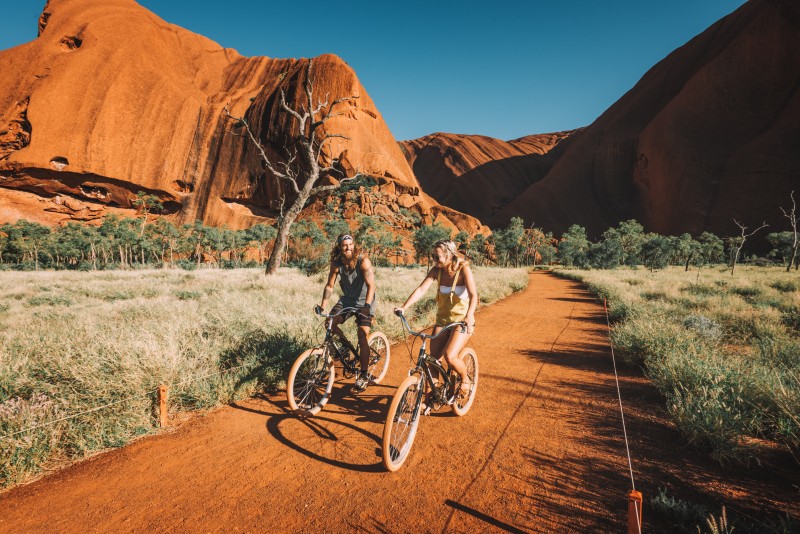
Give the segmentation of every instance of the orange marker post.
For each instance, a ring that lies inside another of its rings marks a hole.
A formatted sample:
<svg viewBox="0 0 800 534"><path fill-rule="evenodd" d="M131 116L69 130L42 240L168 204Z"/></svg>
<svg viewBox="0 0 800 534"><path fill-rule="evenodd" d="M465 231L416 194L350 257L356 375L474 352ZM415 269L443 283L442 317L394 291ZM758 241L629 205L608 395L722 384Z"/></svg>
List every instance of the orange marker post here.
<svg viewBox="0 0 800 534"><path fill-rule="evenodd" d="M642 530L642 495L640 491L631 490L628 495L628 510L627 533L630 534L641 534Z"/></svg>
<svg viewBox="0 0 800 534"><path fill-rule="evenodd" d="M160 385L158 389L159 417L160 428L165 428L168 424L167 412L168 388L166 385Z"/></svg>

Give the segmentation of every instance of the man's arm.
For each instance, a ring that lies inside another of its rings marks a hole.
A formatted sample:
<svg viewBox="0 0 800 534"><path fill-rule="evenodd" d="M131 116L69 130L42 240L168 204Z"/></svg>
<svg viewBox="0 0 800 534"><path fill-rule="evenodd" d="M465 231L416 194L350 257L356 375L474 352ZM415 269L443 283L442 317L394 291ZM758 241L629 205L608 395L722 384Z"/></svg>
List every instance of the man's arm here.
<svg viewBox="0 0 800 534"><path fill-rule="evenodd" d="M333 289L338 271L338 266L331 264L329 272L328 280L323 290L323 294L322 299L320 306L324 311L326 308L328 301L332 295Z"/></svg>
<svg viewBox="0 0 800 534"><path fill-rule="evenodd" d="M374 300L376 289L374 269L369 258L364 258L361 265L362 270L367 288L367 292L365 304L368 307Z"/></svg>

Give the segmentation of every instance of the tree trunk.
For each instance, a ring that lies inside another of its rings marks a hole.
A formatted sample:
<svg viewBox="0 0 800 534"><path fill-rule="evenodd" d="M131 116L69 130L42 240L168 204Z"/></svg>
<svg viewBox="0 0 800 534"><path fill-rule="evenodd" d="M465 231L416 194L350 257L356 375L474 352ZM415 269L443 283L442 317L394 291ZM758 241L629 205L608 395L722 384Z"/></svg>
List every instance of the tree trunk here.
<svg viewBox="0 0 800 534"><path fill-rule="evenodd" d="M736 251L733 257L732 262L731 275L735 274L734 273L735 267L737 263L739 254L742 247L739 247Z"/></svg>
<svg viewBox="0 0 800 534"><path fill-rule="evenodd" d="M280 266L282 257L287 245L290 229L300 211L296 206L303 206L308 195L302 202L299 202L300 198L297 199L290 209L280 221L278 225L276 238L268 261L265 273L267 275L275 274Z"/></svg>
<svg viewBox="0 0 800 534"><path fill-rule="evenodd" d="M797 255L798 247L798 243L795 243L792 250L792 255L790 260L787 265L786 272L790 272L792 265L796 264Z"/></svg>

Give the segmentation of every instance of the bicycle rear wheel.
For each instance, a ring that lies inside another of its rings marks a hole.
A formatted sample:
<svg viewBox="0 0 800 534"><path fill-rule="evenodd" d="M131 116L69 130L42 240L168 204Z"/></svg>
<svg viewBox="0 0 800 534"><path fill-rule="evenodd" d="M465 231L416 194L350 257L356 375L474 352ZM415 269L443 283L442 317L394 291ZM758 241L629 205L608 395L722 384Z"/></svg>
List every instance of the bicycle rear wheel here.
<svg viewBox="0 0 800 534"><path fill-rule="evenodd" d="M420 385L418 376L413 375L408 377L402 382L392 400L384 427L382 446L382 457L384 466L391 472L397 471L403 464L407 458L415 438L420 417L420 405L423 393Z"/></svg>
<svg viewBox="0 0 800 534"><path fill-rule="evenodd" d="M467 368L467 373L471 383L468 396L462 397L457 397L451 406L454 413L459 416L465 415L470 409L474 400L478 383L478 378L479 372L477 355L472 348L466 347L460 352L459 357L465 364ZM461 382L459 379L456 384L456 392L460 390Z"/></svg>
<svg viewBox="0 0 800 534"><path fill-rule="evenodd" d="M290 408L305 415L316 415L329 400L335 379L334 361L327 357L328 346L305 350L297 359L290 370L287 380L287 398Z"/></svg>
<svg viewBox="0 0 800 534"><path fill-rule="evenodd" d="M371 381L376 384L380 382L384 377L388 369L390 360L390 346L387 336L381 332L376 331L371 333L368 339L368 344L370 348L370 357L368 371L371 376Z"/></svg>

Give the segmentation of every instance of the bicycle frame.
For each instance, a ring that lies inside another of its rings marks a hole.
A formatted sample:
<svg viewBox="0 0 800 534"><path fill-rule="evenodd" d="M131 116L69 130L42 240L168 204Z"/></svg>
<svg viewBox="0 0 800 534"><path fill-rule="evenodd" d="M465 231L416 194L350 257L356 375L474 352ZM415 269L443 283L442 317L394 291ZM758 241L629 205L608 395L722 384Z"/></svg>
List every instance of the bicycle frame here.
<svg viewBox="0 0 800 534"><path fill-rule="evenodd" d="M360 353L358 349L349 341L346 336L336 334L332 331L333 325L333 318L339 315L353 311L358 315L362 315L359 308L355 307L348 307L341 310L335 314L326 314L315 309L316 314L326 319L326 331L325 340L317 347L322 348L328 346L331 350L334 346L333 342L335 337L344 344L346 349L352 353L355 357L353 361L343 358L334 350L325 351L327 358L332 358L340 361L345 369L349 373L354 373L360 369L359 365Z"/></svg>
<svg viewBox="0 0 800 534"><path fill-rule="evenodd" d="M425 334L421 332L416 332L411 329L404 315L399 313L398 314L403 323L404 327L410 335L421 338L422 342L417 360L413 368L409 370L409 375L416 374L420 374L420 387L424 390L427 380L431 385L435 383L431 369L434 368L443 379L442 391L448 391L452 384L450 377L450 373L449 364L447 369L434 357L426 353L427 341L435 339L450 329L460 326L463 333L466 327L466 323L462 321L449 324L435 334ZM451 398L438 398L434 397L434 401L442 404L448 404L455 399L456 392L454 392ZM415 407L414 417L418 417L419 406ZM435 396L440 392L432 389Z"/></svg>

